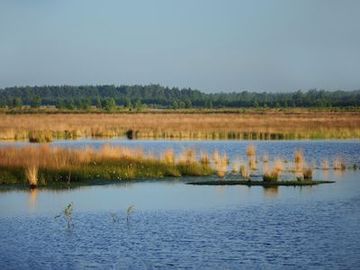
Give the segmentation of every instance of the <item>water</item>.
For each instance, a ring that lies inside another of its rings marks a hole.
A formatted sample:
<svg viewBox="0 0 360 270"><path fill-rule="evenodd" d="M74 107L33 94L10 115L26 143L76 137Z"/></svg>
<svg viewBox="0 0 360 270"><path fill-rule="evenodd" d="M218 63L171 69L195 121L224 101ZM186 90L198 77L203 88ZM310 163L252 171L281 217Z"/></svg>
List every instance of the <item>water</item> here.
<svg viewBox="0 0 360 270"><path fill-rule="evenodd" d="M186 185L192 178L125 183L114 185L85 187L69 190L4 191L0 193L0 269L82 269L87 268L104 269L211 269L271 268L300 269L318 268L325 269L357 269L360 265L360 171L347 170L342 173L334 171L326 172L315 170L316 179L334 179L337 183L308 187L280 187L276 189L265 189L261 187L231 186L198 186ZM295 149L303 149L306 158L319 163L322 159L340 157L350 164L359 163L360 142L354 141L287 141L283 142L255 142L259 154L265 153L291 160ZM227 152L230 157L244 154L248 142L219 141L209 142L120 141L116 140L110 143L143 148L147 151L158 152L170 147L180 151L186 146L210 152L214 149ZM64 218L55 218L69 202L74 202L73 228L68 229ZM83 147L92 143L96 148L109 141L75 141L71 142L57 142L53 144L69 147ZM126 220L126 208L132 204L136 210ZM113 221L112 215L116 215L117 222Z"/></svg>

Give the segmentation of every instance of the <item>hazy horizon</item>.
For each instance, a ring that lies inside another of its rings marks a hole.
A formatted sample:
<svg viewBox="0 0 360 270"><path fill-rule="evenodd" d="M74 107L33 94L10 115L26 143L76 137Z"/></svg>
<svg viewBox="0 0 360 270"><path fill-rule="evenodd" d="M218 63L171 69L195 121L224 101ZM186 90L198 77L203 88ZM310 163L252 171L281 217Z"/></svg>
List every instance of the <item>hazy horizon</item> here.
<svg viewBox="0 0 360 270"><path fill-rule="evenodd" d="M300 89L351 90L360 89L360 25L358 21L360 2L355 0L338 1L332 0L304 1L269 0L245 1L227 0L169 1L165 0L143 1L101 1L91 0L37 1L5 0L0 2L0 88L30 85L135 85L159 84L164 86L197 89L204 92L234 92L246 90L260 92L292 92Z"/></svg>

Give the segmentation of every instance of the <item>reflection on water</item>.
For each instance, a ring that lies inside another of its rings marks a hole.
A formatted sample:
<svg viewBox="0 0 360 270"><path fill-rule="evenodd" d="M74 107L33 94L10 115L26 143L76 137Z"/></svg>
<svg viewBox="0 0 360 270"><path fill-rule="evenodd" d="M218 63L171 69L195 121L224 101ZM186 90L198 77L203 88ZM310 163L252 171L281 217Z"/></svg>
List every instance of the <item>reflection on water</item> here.
<svg viewBox="0 0 360 270"><path fill-rule="evenodd" d="M215 189L216 191L220 196L224 194L226 186L218 185L220 186L215 186Z"/></svg>
<svg viewBox="0 0 360 270"><path fill-rule="evenodd" d="M334 170L334 174L339 178L343 177L345 172L344 170Z"/></svg>
<svg viewBox="0 0 360 270"><path fill-rule="evenodd" d="M28 206L29 204L29 209L35 209L37 204L37 200L39 191L38 189L30 189L29 192L29 202Z"/></svg>
<svg viewBox="0 0 360 270"><path fill-rule="evenodd" d="M264 195L269 198L276 198L278 196L279 192L279 187L266 187L262 188L264 189Z"/></svg>
<svg viewBox="0 0 360 270"><path fill-rule="evenodd" d="M97 212L123 209L134 203L137 209L144 210L202 210L227 207L237 205L262 204L266 198L275 198L280 202L290 200L313 200L330 199L334 197L339 198L353 194L359 184L358 178L360 171L351 170L339 172L332 170L314 170L314 179L334 180L338 183L317 186L295 187L273 187L269 188L241 186L195 186L185 184L200 178L188 177L180 180L171 178L158 181L144 181L124 182L117 184L97 186L85 186L61 190L34 189L32 190L0 192L0 216L15 216L20 215L58 213L67 203L74 202L77 211ZM219 179L215 176L205 179Z"/></svg>
<svg viewBox="0 0 360 270"><path fill-rule="evenodd" d="M325 169L327 170L322 170L322 174L323 180L329 180L329 170Z"/></svg>

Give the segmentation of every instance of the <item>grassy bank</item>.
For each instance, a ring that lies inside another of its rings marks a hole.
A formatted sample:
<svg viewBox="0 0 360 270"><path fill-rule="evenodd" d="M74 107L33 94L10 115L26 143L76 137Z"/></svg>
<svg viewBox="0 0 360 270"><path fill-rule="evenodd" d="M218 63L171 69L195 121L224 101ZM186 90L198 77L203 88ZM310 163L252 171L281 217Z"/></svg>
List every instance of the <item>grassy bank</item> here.
<svg viewBox="0 0 360 270"><path fill-rule="evenodd" d="M338 111L314 111L300 109L302 110L259 110L216 112L207 113L201 112L162 112L128 113L107 114L101 113L83 113L75 114L69 113L45 114L0 114L0 140L27 140L33 142L46 142L56 139L75 139L83 137L92 138L103 138L123 136L133 139L245 139L253 140L296 139L349 139L360 138L360 112Z"/></svg>
<svg viewBox="0 0 360 270"><path fill-rule="evenodd" d="M325 176L330 169L340 174L348 169L357 170L359 164L348 165L339 157L308 162L301 150L295 150L293 161L285 160L265 154L261 157L257 157L257 151L254 145L249 144L243 155L239 155L230 160L226 153L215 150L210 154L203 152L197 152L193 149L187 149L176 155L173 149L168 149L164 152L155 156L151 154L145 154L141 149L137 149L105 145L98 149L89 148L73 149L54 147L45 144L21 147L0 147L0 183L2 187L11 185L15 186L40 187L45 186L66 187L80 185L94 185L113 183L129 180L157 179L167 177L196 176L212 176L216 178L209 182L199 181L191 181L197 184L226 185L240 184L253 185L261 185L267 187L282 185L312 185L329 182L313 181L313 170L322 170Z"/></svg>
<svg viewBox="0 0 360 270"><path fill-rule="evenodd" d="M206 176L214 173L214 171L209 165L196 160L185 155L177 159L171 152L164 153L164 155L158 158L150 155L146 155L140 150L133 150L125 148L117 148L105 146L98 150L90 148L76 150L72 149L52 148L46 145L36 147L24 147L20 148L10 147L0 149L0 184L21 184L33 186L45 186L49 184L66 184L107 180L119 181L133 179L143 179L169 177L190 176Z"/></svg>

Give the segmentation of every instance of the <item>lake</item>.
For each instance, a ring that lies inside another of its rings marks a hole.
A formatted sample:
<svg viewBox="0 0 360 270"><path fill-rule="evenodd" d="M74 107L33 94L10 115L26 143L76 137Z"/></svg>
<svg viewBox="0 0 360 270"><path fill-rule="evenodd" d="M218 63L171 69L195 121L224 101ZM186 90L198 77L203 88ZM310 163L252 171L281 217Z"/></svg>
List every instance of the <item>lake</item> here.
<svg viewBox="0 0 360 270"><path fill-rule="evenodd" d="M193 186L185 183L198 178L164 179L127 182L112 185L90 186L66 190L35 190L31 191L13 190L0 192L0 263L1 269L156 269L230 269L255 268L307 269L311 268L334 269L354 269L360 266L360 170L349 169L345 171L314 170L314 179L333 180L337 183L308 187L285 187L271 188L239 186ZM268 153L271 159L279 158L292 161L295 149L302 149L307 162L315 165L327 158L330 162L339 157L349 165L360 164L360 141L254 141L258 156ZM177 153L188 147L210 153L216 149L227 154L232 160L239 156L244 157L249 141L133 141L117 140L106 140L56 141L50 145L65 147L99 147L105 143L135 148L157 154L168 148L173 148ZM63 217L56 218L71 201L74 206L72 217L73 226L69 229ZM134 204L134 211L127 216L126 209ZM23 143L1 143L5 145Z"/></svg>

